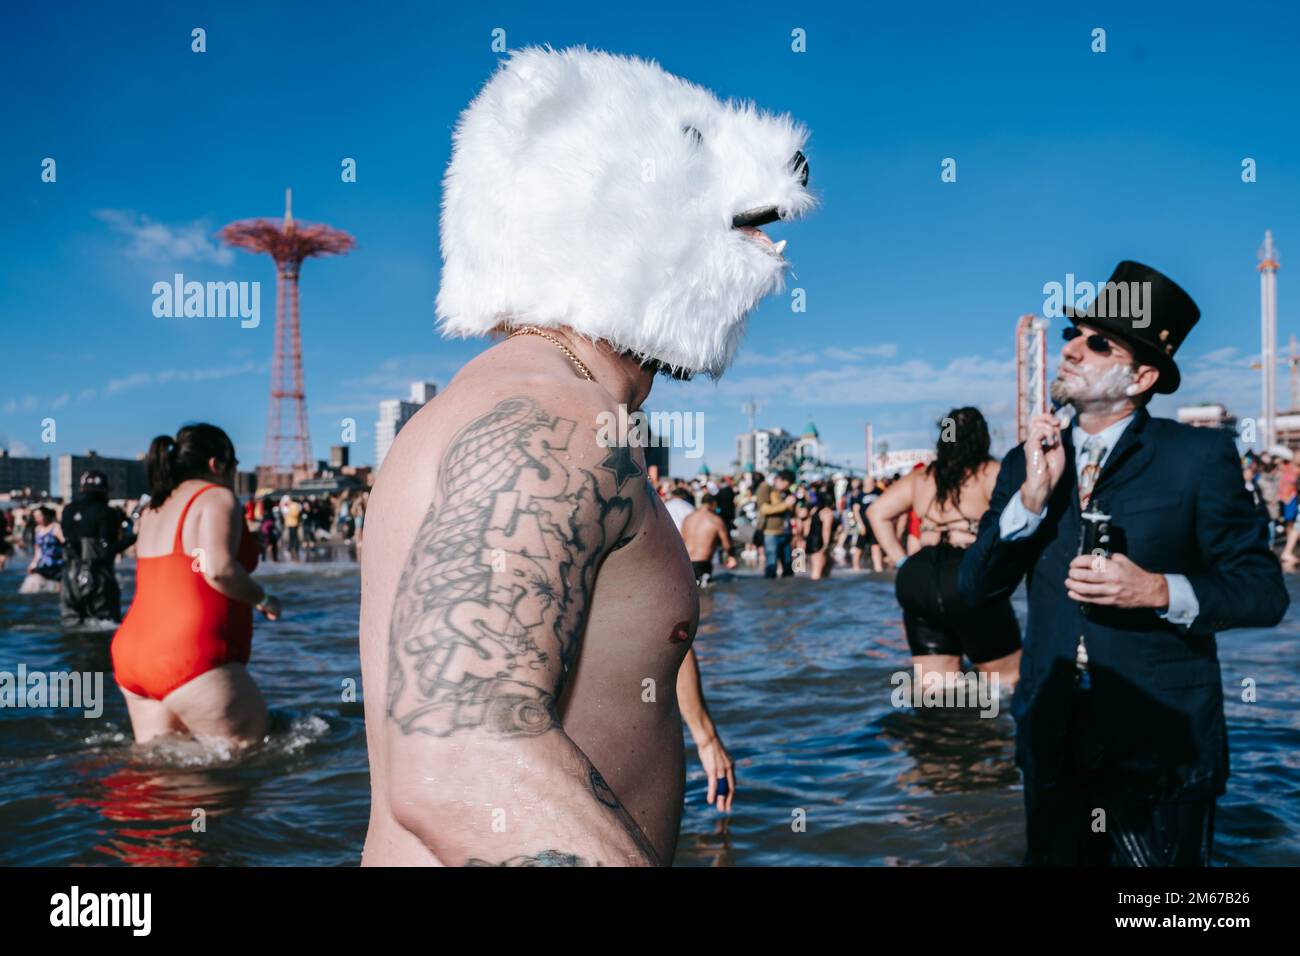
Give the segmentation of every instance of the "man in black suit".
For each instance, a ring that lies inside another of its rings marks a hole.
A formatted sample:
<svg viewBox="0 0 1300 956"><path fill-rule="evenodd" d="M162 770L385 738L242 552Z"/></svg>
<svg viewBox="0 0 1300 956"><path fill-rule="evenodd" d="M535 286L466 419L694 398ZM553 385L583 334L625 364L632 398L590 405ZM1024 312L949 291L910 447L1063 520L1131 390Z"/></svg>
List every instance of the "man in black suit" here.
<svg viewBox="0 0 1300 956"><path fill-rule="evenodd" d="M961 569L962 597L972 604L1010 593L1027 576L1029 615L1019 683L1011 708L1017 723L1017 761L1024 775L1029 865L1209 865L1216 800L1224 792L1229 758L1215 633L1233 627L1269 627L1278 624L1289 603L1281 572L1243 482L1232 435L1151 417L1145 407L1153 394L1175 392L1180 378L1173 355L1200 315L1189 295L1161 273L1137 263L1123 262L1085 314L1066 310L1070 323L1051 397L1077 412L1071 429L1047 413L1033 418L1028 440L1005 456L992 500Z"/></svg>

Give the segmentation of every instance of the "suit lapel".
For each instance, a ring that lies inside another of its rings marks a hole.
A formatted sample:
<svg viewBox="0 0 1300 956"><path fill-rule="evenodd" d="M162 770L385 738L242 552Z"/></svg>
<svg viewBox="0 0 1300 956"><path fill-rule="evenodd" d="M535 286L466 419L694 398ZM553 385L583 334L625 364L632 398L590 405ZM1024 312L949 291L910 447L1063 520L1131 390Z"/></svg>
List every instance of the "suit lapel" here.
<svg viewBox="0 0 1300 956"><path fill-rule="evenodd" d="M1065 456L1064 472L1061 479L1067 495L1067 512L1073 521L1080 510L1078 490L1078 471L1076 459L1076 451L1073 444L1073 421L1068 426L1062 429L1061 433Z"/></svg>
<svg viewBox="0 0 1300 956"><path fill-rule="evenodd" d="M1154 448L1146 429L1150 416L1143 406L1135 411L1133 419L1121 435L1105 461L1094 488L1093 494L1109 482L1113 484L1115 475L1124 469L1131 474L1141 470L1154 453Z"/></svg>

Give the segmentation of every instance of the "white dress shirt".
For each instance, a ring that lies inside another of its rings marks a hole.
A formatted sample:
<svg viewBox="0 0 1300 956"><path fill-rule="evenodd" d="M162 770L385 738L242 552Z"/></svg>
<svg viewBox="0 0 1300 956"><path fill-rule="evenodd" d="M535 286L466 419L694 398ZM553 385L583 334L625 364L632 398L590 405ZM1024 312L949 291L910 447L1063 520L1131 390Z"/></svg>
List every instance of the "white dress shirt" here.
<svg viewBox="0 0 1300 956"><path fill-rule="evenodd" d="M1168 608L1158 614L1175 625L1189 626L1199 613L1199 603L1186 576L1179 574L1165 574L1169 597ZM1039 514L1028 511L1018 491L1008 502L1000 517L999 526L1001 539L1005 541L1021 540L1033 534L1046 516L1048 508L1046 503ZM1078 451L1089 438L1100 438L1104 444L1099 464L1099 473L1114 446L1133 419L1131 415L1114 423L1094 436L1085 431L1076 422L1072 431L1073 446L1076 450L1075 461L1077 473L1081 472L1085 462ZM1027 459L1026 468L1032 464Z"/></svg>

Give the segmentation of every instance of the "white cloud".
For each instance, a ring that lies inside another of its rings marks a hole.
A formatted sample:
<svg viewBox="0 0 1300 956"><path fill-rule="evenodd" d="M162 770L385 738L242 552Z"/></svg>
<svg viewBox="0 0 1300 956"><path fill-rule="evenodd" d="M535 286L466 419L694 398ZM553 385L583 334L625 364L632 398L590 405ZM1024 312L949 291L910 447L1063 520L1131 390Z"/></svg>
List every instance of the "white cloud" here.
<svg viewBox="0 0 1300 956"><path fill-rule="evenodd" d="M1014 360L979 357L960 357L940 367L923 360L874 364L847 364L833 368L823 366L796 373L723 377L716 385L698 380L682 386L687 398L704 399L713 396L741 401L752 396L779 406L871 406L921 403L957 405L983 405L1014 400Z"/></svg>
<svg viewBox="0 0 1300 956"><path fill-rule="evenodd" d="M854 361L871 357L888 358L896 357L898 350L898 345L894 343L883 343L878 345L866 346L856 346L848 348L837 347L833 346L823 349L822 353L825 357L839 361Z"/></svg>
<svg viewBox="0 0 1300 956"><path fill-rule="evenodd" d="M814 364L819 360L815 351L797 351L793 349L784 349L776 353L770 354L742 350L737 356L734 364L737 368L752 365L803 365Z"/></svg>
<svg viewBox="0 0 1300 956"><path fill-rule="evenodd" d="M269 367L270 362L255 362L249 361L241 364L210 368L171 369L154 372L137 372L123 378L111 380L100 392L105 397L140 388L175 383L195 383L266 371Z"/></svg>
<svg viewBox="0 0 1300 956"><path fill-rule="evenodd" d="M108 381L102 388L85 387L79 390L74 397L70 392L65 392L52 399L46 400L34 395L8 399L0 408L6 414L28 413L44 406L52 410L111 397L133 390L175 383L196 383L268 371L270 361L255 362L249 361L241 364L207 368L169 369L150 372L138 372Z"/></svg>
<svg viewBox="0 0 1300 956"><path fill-rule="evenodd" d="M15 398L11 398L6 401L3 406L3 411L7 414L15 414L19 412L29 412L35 410L39 404L39 400L37 396L28 394L20 399Z"/></svg>
<svg viewBox="0 0 1300 956"><path fill-rule="evenodd" d="M108 225L113 232L128 239L127 254L133 257L157 261L183 260L228 265L234 261L233 251L214 238L211 225L203 220L177 225L164 224L132 210L103 209L95 211L94 216Z"/></svg>

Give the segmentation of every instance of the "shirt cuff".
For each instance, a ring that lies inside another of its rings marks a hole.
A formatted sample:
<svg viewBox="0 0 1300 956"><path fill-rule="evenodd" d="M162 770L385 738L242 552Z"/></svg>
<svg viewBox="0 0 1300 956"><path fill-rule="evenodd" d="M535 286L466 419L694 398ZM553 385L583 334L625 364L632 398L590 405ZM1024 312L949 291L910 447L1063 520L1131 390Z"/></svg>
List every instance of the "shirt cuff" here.
<svg viewBox="0 0 1300 956"><path fill-rule="evenodd" d="M1000 539L1004 541L1012 541L1024 539L1033 534L1046 516L1048 510L1046 503L1039 514L1034 514L1028 510L1021 498L1018 490L1004 508L999 520Z"/></svg>
<svg viewBox="0 0 1300 956"><path fill-rule="evenodd" d="M1190 626L1199 613L1199 603L1187 577L1180 574L1165 574L1169 595L1169 603L1165 611L1158 612L1160 617L1178 626Z"/></svg>

